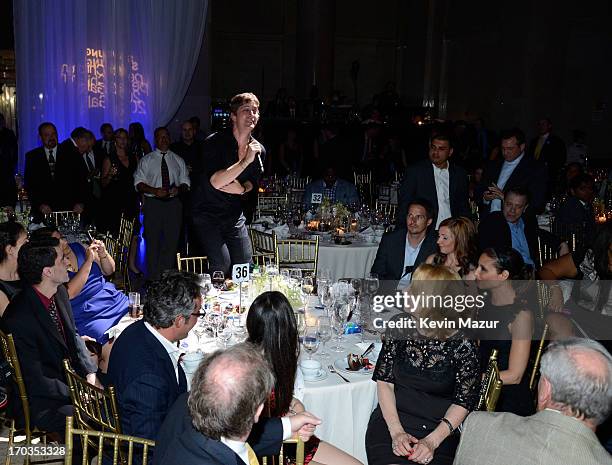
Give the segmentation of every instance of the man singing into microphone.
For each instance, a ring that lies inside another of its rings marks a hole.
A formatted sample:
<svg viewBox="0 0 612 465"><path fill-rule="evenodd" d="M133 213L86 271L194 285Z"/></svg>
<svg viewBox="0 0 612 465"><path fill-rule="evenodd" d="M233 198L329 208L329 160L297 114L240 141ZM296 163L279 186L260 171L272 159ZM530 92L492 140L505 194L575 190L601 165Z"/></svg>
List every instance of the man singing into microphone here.
<svg viewBox="0 0 612 465"><path fill-rule="evenodd" d="M222 271L228 277L233 264L246 263L251 261L252 251L242 207L242 196L257 187L259 179L263 172L263 159L266 149L251 135L259 119L259 101L253 93L241 93L232 98L230 104L232 127L215 133L205 140L203 149L202 170L199 185L192 196L193 221L200 245L209 262L210 271Z"/></svg>

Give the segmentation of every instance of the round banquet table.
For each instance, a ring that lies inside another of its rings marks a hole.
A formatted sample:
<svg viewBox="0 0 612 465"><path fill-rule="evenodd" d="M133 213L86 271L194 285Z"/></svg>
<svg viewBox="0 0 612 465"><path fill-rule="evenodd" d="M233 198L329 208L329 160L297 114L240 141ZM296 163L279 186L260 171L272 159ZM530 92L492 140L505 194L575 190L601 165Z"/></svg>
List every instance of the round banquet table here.
<svg viewBox="0 0 612 465"><path fill-rule="evenodd" d="M367 243L359 242L348 245L338 245L326 242L319 242L319 251L318 270L326 269L330 271L331 277L334 281L344 278L364 278L368 276L376 256L379 243Z"/></svg>

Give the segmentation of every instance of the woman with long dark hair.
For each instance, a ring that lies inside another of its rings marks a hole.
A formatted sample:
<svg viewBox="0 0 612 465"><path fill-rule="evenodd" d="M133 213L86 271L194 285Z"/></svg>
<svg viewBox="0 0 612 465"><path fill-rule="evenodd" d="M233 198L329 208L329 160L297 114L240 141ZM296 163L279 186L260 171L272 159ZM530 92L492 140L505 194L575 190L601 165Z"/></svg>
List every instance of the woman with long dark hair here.
<svg viewBox="0 0 612 465"><path fill-rule="evenodd" d="M23 244L27 242L27 233L22 225L16 222L6 222L0 224L0 317L2 316L6 308L12 299L22 288L18 273L17 260L19 250Z"/></svg>
<svg viewBox="0 0 612 465"><path fill-rule="evenodd" d="M497 328L479 332L481 371L486 372L492 349L498 349L498 366L503 386L496 410L513 413L524 416L532 414L535 408L529 387L529 373L527 369L530 355L532 337L534 330L534 317L530 308L536 299L529 299L530 287L524 284L531 281L533 275L530 267L525 264L520 253L510 247L485 249L479 259L475 275L479 289L487 291L488 297L478 316L481 321L497 322Z"/></svg>
<svg viewBox="0 0 612 465"><path fill-rule="evenodd" d="M298 375L298 368L299 346L297 325L293 310L288 300L281 292L265 292L256 298L250 306L247 319L248 341L259 346L272 366L276 380L275 385L263 413L273 417L279 417L301 412L305 410L301 401L295 397L294 389L302 382L302 377ZM317 464L340 465L357 465L361 463L339 449L312 436L310 440L305 444L305 463L313 465Z"/></svg>
<svg viewBox="0 0 612 465"><path fill-rule="evenodd" d="M443 265L458 273L464 280L474 280L474 271L478 256L477 255L476 229L473 222L468 217L450 217L440 223L437 243L438 247L437 253L430 255L427 259L426 263L436 265Z"/></svg>

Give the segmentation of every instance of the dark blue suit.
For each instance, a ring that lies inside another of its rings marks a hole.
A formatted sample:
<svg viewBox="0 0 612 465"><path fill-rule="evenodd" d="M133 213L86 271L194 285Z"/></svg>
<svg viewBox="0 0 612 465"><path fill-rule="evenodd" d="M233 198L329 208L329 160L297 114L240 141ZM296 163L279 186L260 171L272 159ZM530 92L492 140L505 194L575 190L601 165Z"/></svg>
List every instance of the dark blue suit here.
<svg viewBox="0 0 612 465"><path fill-rule="evenodd" d="M187 394L183 394L177 400L169 412L159 432L155 449L153 465L179 464L184 465L244 465L243 461L231 449L221 442L206 436L196 430L192 425L191 419L187 406ZM247 441L258 456L271 456L279 453L283 435L283 430L280 418L262 418L254 427Z"/></svg>
<svg viewBox="0 0 612 465"><path fill-rule="evenodd" d="M145 326L144 321L139 321L126 328L114 344L111 353L108 372L109 383L115 386L120 410L122 433L156 440L158 431L170 408L180 394L188 391L184 372L180 365L178 369L180 382L177 382L175 368L170 357L164 347Z"/></svg>

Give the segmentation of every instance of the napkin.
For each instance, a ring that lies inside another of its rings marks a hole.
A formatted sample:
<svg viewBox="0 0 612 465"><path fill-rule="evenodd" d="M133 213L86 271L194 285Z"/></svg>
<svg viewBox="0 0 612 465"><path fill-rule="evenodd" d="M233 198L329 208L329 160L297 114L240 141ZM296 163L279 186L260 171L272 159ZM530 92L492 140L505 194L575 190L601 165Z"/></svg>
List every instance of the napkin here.
<svg viewBox="0 0 612 465"><path fill-rule="evenodd" d="M253 224L264 223L274 224L274 219L271 217L265 216L263 216L253 221Z"/></svg>
<svg viewBox="0 0 612 465"><path fill-rule="evenodd" d="M364 235L371 235L375 234L374 229L373 231L372 227L369 227L362 231L361 230L361 234Z"/></svg>
<svg viewBox="0 0 612 465"><path fill-rule="evenodd" d="M382 347L382 342L374 342L375 346L373 350L370 354L366 356L372 359L377 359L379 354ZM354 344L359 348L360 351L358 355L361 355L369 346L372 342L373 341L368 341L370 342L362 342Z"/></svg>
<svg viewBox="0 0 612 465"><path fill-rule="evenodd" d="M272 228L272 232L273 230L275 232L277 237L283 239L283 238L287 238L289 235L289 227L287 224L283 224L283 225Z"/></svg>

